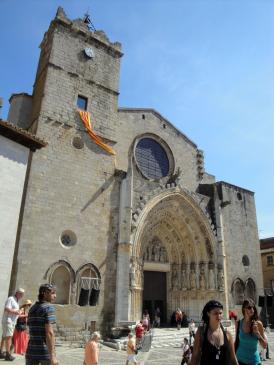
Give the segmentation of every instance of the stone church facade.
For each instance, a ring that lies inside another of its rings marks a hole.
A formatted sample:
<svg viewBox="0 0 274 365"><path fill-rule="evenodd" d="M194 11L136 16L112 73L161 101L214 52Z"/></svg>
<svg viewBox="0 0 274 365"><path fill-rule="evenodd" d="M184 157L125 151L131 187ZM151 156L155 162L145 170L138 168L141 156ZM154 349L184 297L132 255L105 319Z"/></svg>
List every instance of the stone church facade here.
<svg viewBox="0 0 274 365"><path fill-rule="evenodd" d="M18 256L13 265L11 291L18 283L26 289L28 297L36 298L38 286L45 281L57 284L57 321L68 327L95 322L97 327L107 329L140 319L143 309L147 309L152 313L157 306L161 309L163 320L168 321L173 311L179 306L190 317L198 319L205 302L213 297L224 303L225 312L240 305L245 296L252 296L256 301L263 288L254 197L253 192L224 182L217 182L213 176L205 172L203 153L191 140L153 109L118 108L120 60L122 56L120 43L111 43L103 32L90 30L83 19L69 20L60 7L41 43L41 53L32 96L24 94L14 95L11 102L9 119L47 141L48 145L33 155L22 220L18 234ZM79 116L78 107L89 111L94 132L116 151L116 156L109 155L89 137Z"/></svg>

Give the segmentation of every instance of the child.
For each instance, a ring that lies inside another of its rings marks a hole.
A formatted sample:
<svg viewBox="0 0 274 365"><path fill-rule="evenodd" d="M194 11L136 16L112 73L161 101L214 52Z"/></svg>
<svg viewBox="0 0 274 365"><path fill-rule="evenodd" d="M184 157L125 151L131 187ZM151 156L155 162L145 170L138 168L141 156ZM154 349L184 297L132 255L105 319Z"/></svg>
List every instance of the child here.
<svg viewBox="0 0 274 365"><path fill-rule="evenodd" d="M186 338L185 337L182 345L182 357L183 355L181 365L188 364L189 364L190 356L190 348L188 343L188 339Z"/></svg>
<svg viewBox="0 0 274 365"><path fill-rule="evenodd" d="M85 347L85 352L84 365L98 365L99 352L98 343L101 337L99 333L100 332L94 332L91 337L90 339L87 343Z"/></svg>
<svg viewBox="0 0 274 365"><path fill-rule="evenodd" d="M136 354L136 350L134 338L133 334L130 333L128 336L127 351L127 358L126 365L130 364L128 363L132 361L133 361L135 365L137 365Z"/></svg>

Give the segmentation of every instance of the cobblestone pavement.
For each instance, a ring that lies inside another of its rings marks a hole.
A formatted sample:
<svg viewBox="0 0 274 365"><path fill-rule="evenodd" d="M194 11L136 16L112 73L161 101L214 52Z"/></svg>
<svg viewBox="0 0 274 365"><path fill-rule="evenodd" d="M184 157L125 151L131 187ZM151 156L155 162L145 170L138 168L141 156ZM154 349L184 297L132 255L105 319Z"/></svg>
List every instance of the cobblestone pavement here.
<svg viewBox="0 0 274 365"><path fill-rule="evenodd" d="M181 361L181 349L177 347L165 347L163 348L156 348L152 349L149 353L138 353L138 365L180 365ZM83 354L84 350L81 348L69 348L64 346L57 348L58 359L61 365L83 365ZM122 365L126 363L126 355L125 351L117 351L107 347L103 346L101 347L99 363L101 365ZM268 335L271 351L270 356L273 359L262 362L263 365L270 365L274 363L274 331ZM25 365L24 356L16 355L16 360L12 363L15 365ZM1 359L0 362L1 365Z"/></svg>

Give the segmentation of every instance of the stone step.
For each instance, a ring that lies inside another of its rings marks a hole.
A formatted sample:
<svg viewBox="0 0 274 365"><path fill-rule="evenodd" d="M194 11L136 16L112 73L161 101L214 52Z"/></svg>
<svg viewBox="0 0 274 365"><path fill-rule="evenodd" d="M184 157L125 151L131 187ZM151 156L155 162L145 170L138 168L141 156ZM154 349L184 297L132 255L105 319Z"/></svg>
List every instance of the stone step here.
<svg viewBox="0 0 274 365"><path fill-rule="evenodd" d="M189 338L189 332L188 328L180 328L182 329L178 330L175 328L165 328L161 329L156 328L158 329L152 329L152 341L151 348L172 347L180 347L182 344L184 337ZM235 336L235 327L233 326L229 326L231 327L227 327L233 336Z"/></svg>

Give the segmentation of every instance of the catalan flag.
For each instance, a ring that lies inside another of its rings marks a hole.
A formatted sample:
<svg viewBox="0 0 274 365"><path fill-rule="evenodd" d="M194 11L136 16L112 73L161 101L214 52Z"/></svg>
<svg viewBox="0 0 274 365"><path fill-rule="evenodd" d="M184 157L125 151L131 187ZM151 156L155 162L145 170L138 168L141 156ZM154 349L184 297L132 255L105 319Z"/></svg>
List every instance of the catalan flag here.
<svg viewBox="0 0 274 365"><path fill-rule="evenodd" d="M116 155L116 153L113 148L109 146L105 143L104 142L101 137L97 136L95 132L93 130L91 125L90 114L90 113L86 111L78 110L81 118L89 135L93 141L107 152L112 155Z"/></svg>

